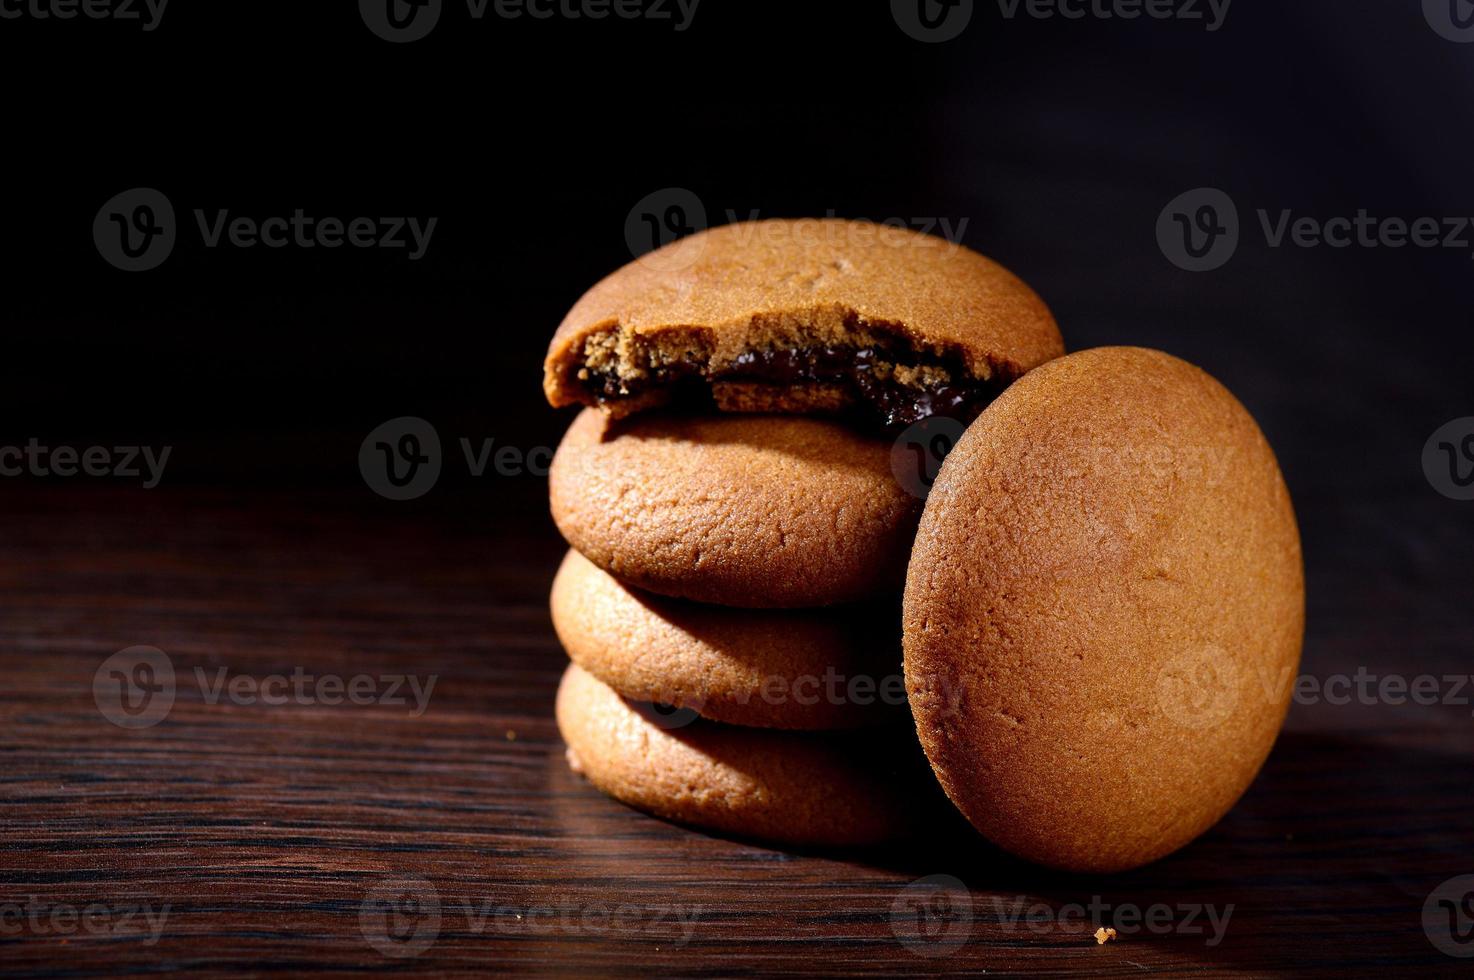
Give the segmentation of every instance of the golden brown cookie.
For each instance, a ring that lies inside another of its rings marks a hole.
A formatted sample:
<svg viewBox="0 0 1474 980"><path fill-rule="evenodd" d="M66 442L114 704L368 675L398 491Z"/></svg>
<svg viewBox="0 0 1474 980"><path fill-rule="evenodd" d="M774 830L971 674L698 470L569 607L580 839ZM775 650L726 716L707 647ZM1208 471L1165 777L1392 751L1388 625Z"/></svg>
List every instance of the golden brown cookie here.
<svg viewBox="0 0 1474 980"><path fill-rule="evenodd" d="M907 803L915 783L916 760L907 759L895 736L876 742L858 734L796 733L724 725L699 719L672 727L670 718L627 701L578 666L570 664L558 689L556 719L567 746L570 767L617 800L664 818L733 835L790 844L840 847L873 844L901 836L908 830Z"/></svg>
<svg viewBox="0 0 1474 980"><path fill-rule="evenodd" d="M627 587L574 551L569 552L554 579L551 598L552 621L564 648L574 662L627 698L692 709L707 718L732 724L785 729L841 729L906 718L906 694L900 668L899 605L894 601L828 610L742 610L665 598Z"/></svg>
<svg viewBox="0 0 1474 980"><path fill-rule="evenodd" d="M545 361L544 388L552 405L601 405L614 416L662 405L681 389L709 392L724 411L832 412L851 408L891 425L903 425L937 413L969 418L1012 379L1063 352L1063 342L1048 308L1030 288L1003 267L957 243L903 229L838 218L739 222L683 238L625 266L590 289L567 315L555 334Z"/></svg>
<svg viewBox="0 0 1474 980"><path fill-rule="evenodd" d="M892 477L889 441L862 435L834 422L804 416L687 416L653 413L616 421L595 410L584 410L570 427L555 455L550 472L551 514L567 541L596 564L630 584L661 594L726 605L754 607L808 607L857 601L899 591L921 503Z"/></svg>
<svg viewBox="0 0 1474 980"><path fill-rule="evenodd" d="M973 424L944 463L932 490L911 559L904 603L904 673L920 740L947 795L982 833L1016 855L1071 870L1114 871L1144 864L1180 848L1217 822L1246 789L1268 754L1286 712L1303 639L1304 601L1300 543L1291 503L1274 455L1250 415L1221 385L1197 368L1162 353L1133 347L1083 351L1045 365L1012 386Z"/></svg>

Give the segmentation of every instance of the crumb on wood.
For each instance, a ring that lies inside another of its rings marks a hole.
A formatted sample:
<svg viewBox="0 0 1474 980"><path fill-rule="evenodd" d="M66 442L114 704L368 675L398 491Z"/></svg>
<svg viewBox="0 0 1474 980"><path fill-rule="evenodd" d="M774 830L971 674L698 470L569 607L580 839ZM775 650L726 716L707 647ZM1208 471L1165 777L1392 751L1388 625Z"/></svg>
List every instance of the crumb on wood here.
<svg viewBox="0 0 1474 980"><path fill-rule="evenodd" d="M1099 946L1113 940L1117 939L1117 932L1114 928L1102 927L1096 930L1094 937Z"/></svg>

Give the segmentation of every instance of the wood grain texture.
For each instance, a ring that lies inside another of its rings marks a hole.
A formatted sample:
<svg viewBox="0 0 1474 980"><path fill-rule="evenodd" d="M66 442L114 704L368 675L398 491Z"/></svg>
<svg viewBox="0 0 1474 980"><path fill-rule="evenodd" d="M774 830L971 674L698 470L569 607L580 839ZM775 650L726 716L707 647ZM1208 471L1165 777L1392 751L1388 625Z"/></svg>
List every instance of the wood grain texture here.
<svg viewBox="0 0 1474 980"><path fill-rule="evenodd" d="M1181 853L1134 873L1095 879L1046 873L1001 856L964 828L947 824L927 841L862 854L793 853L702 834L648 818L607 799L568 772L552 717L552 695L564 661L546 617L546 591L563 549L544 512L545 487L530 479L397 505L357 490L313 493L7 485L0 540L0 973L18 977L164 973L290 975L304 971L662 975L980 973L1129 976L1145 973L1342 975L1465 972L1471 962L1440 954L1425 935L1420 915L1429 890L1454 875L1474 873L1469 707L1298 705L1261 778L1221 825ZM1325 573L1305 668L1321 676L1356 670L1394 633L1417 670L1455 669L1458 637L1378 621L1356 588ZM423 716L397 705L210 704L193 677L224 667L231 676L401 674L438 678ZM175 706L155 727L126 731L103 718L92 690L94 672L114 652L139 643L165 650L178 676ZM1093 920L1057 921L1060 910L1094 900L1106 925L1128 908L1167 908L1176 927L1154 935L1122 928L1118 942L1096 945ZM1233 910L1219 943L1183 928L1190 905ZM102 917L145 907L163 919L156 942L135 918L116 932ZM912 882L941 873L966 883L940 898ZM399 919L384 920L386 885L417 878L399 893ZM90 926L67 916L91 908Z"/></svg>

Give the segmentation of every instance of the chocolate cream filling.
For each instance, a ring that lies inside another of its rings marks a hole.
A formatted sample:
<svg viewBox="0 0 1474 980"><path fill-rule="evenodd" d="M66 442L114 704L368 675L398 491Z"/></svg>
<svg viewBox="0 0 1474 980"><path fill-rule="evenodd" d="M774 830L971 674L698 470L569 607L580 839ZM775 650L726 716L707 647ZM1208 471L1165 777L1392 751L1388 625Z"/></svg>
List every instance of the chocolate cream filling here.
<svg viewBox="0 0 1474 980"><path fill-rule="evenodd" d="M677 360L649 368L639 377L620 376L612 371L588 370L582 373L582 382L600 404L635 397L660 387L699 392L704 383L733 382L792 387L814 384L846 388L857 413L888 428L903 427L932 416L941 415L971 421L1006 387L1007 379L971 379L960 363L943 358L873 346L855 347L819 346L802 348L776 348L741 352L730 366L715 371L694 360Z"/></svg>

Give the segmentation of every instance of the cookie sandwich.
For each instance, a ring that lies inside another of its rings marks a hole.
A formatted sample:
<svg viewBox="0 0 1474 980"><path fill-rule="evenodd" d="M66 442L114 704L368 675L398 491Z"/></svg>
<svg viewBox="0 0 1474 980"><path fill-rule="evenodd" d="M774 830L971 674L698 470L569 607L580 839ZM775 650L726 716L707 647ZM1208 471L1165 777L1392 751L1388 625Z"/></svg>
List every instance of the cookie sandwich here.
<svg viewBox="0 0 1474 980"><path fill-rule="evenodd" d="M924 494L895 476L896 431L937 415L968 422L1026 371L1063 353L1063 342L1046 306L1022 281L992 261L954 243L874 224L831 220L740 223L686 238L613 272L577 302L553 337L544 366L544 388L553 406L583 406L560 445L549 477L554 521L572 549L555 581L551 604L555 628L572 661L558 699L558 719L573 767L610 796L662 817L727 833L792 843L844 846L895 838L912 826L897 817L936 787L910 727L900 660L899 603Z"/></svg>

